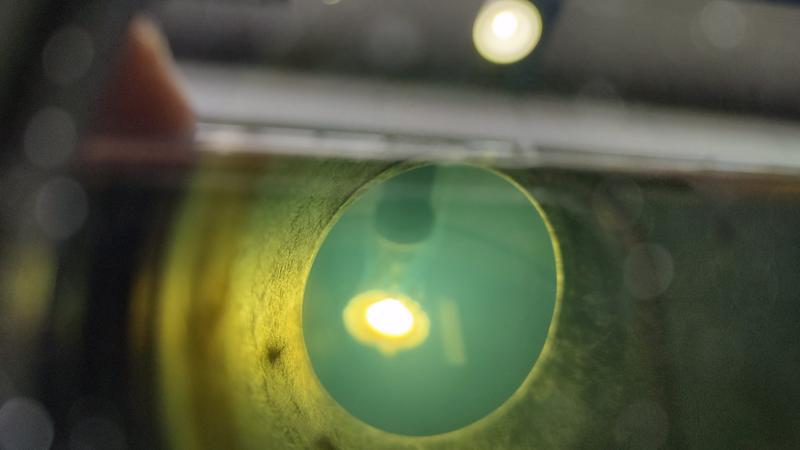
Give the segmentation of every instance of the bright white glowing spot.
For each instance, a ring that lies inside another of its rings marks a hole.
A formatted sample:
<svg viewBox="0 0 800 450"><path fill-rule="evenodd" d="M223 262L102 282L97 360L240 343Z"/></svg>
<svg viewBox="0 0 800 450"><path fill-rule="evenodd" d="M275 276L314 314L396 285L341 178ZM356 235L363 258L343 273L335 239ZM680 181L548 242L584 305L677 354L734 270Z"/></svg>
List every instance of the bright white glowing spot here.
<svg viewBox="0 0 800 450"><path fill-rule="evenodd" d="M414 325L414 317L410 310L400 301L396 299L389 298L377 302L369 306L366 311L365 317L369 326L380 333L391 336L401 336L410 332Z"/></svg>
<svg viewBox="0 0 800 450"><path fill-rule="evenodd" d="M524 58L533 51L541 37L543 27L541 14L535 6L528 0L491 0L482 7L477 16L473 28L473 41L478 52L488 61L499 64L511 64Z"/></svg>
<svg viewBox="0 0 800 450"><path fill-rule="evenodd" d="M417 303L402 295L392 295L379 291L369 291L358 295L351 300L343 312L344 325L354 339L364 344L373 346L386 355L391 356L400 351L415 348L424 342L428 335L430 323L426 314Z"/></svg>
<svg viewBox="0 0 800 450"><path fill-rule="evenodd" d="M495 16L492 21L492 32L498 37L504 39L510 38L516 31L518 27L518 21L516 16L511 11L503 11Z"/></svg>

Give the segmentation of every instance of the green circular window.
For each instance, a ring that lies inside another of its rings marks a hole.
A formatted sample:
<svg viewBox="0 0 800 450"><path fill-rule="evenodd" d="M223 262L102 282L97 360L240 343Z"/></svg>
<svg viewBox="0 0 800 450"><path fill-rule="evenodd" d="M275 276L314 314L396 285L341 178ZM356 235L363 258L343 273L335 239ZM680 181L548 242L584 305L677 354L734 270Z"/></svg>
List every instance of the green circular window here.
<svg viewBox="0 0 800 450"><path fill-rule="evenodd" d="M385 431L406 435L432 435L459 429L486 416L507 401L526 379L544 347L556 304L558 267L553 239L544 219L528 195L508 179L492 171L475 167L461 166L427 166L409 170L367 189L343 210L318 251L307 282L303 310L303 330L310 361L322 385L343 408L362 421Z"/></svg>

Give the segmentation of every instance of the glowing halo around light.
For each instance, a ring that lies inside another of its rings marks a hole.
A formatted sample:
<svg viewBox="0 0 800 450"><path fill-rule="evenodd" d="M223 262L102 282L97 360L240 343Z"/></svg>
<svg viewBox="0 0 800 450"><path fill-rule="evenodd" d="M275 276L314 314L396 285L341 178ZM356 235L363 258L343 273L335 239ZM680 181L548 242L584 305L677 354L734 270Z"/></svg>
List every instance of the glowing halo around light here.
<svg viewBox="0 0 800 450"><path fill-rule="evenodd" d="M429 319L419 305L402 295L392 295L379 291L370 291L358 295L349 302L343 313L344 324L349 333L358 341L364 344L376 347L379 351L390 356L401 350L407 350L418 346L427 339L429 328Z"/></svg>
<svg viewBox="0 0 800 450"><path fill-rule="evenodd" d="M531 53L538 43L542 34L543 24L540 12L533 4L526 0L491 0L482 7L477 16L473 28L473 39L475 47L481 56L491 62L498 64L511 64L519 61Z"/></svg>

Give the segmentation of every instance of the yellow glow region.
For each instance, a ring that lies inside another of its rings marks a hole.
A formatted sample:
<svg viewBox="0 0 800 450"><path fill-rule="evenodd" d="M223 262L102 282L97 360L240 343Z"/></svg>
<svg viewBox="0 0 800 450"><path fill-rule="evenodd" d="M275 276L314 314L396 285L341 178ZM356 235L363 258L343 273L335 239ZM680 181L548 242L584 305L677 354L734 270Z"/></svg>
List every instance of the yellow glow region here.
<svg viewBox="0 0 800 450"><path fill-rule="evenodd" d="M424 342L428 335L429 329L429 321L427 316L418 304L401 295L392 295L379 291L370 291L358 295L349 302L343 313L344 324L349 333L358 341L367 345L373 346L386 355L392 355L399 351L414 348Z"/></svg>
<svg viewBox="0 0 800 450"><path fill-rule="evenodd" d="M543 25L541 14L537 8L528 0L491 0L482 7L477 16L473 28L473 39L475 47L481 56L491 62L498 64L509 64L514 63L522 59L532 52L541 38Z"/></svg>

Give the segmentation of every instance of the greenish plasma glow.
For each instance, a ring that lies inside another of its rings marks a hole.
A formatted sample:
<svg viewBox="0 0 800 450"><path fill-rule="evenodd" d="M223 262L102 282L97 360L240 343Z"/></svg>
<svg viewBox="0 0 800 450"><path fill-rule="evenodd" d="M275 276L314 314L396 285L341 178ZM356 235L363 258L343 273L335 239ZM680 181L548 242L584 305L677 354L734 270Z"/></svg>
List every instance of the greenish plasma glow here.
<svg viewBox="0 0 800 450"><path fill-rule="evenodd" d="M557 292L557 262L550 230L528 195L505 178L492 171L476 167L460 165L415 168L364 191L342 213L317 253L306 287L303 312L303 330L310 359L321 384L339 404L356 417L379 429L403 435L432 435L459 429L484 417L502 405L525 381L545 344L555 308ZM430 331L426 340L395 352L380 351L351 335L341 317L351 299L364 292L376 290L413 299L430 318ZM412 243L391 241L386 236L426 235ZM415 184L418 179L433 179L431 186ZM421 234L410 228L416 226L426 228ZM418 175L436 170L435 177Z"/></svg>
<svg viewBox="0 0 800 450"><path fill-rule="evenodd" d="M625 307L631 303L616 292L621 258L608 250L614 243L588 215L596 181L592 178L538 170L512 170L486 173L540 202L535 203L557 237L556 251L558 294L547 341L529 375L508 399L482 419L452 432L427 436L410 436L383 431L355 417L338 403L322 383L309 356L303 312L308 282L315 258L330 232L355 203L383 183L420 165L413 163L303 159L286 157L271 159L255 171L253 159L222 156L206 159L193 179L160 252L144 262L138 283L132 326L142 336L152 329L153 359L145 368L154 371L159 418L171 449L246 449L431 450L563 448L616 448L613 431L621 409L635 399L652 396L655 373L647 370L637 339L630 334L632 315ZM476 357L474 345L463 331L470 325L461 310L461 298L450 298L424 310L431 322L426 344L438 346L450 365L468 364ZM432 228L427 233L391 235L393 241L420 242L437 232ZM361 346L360 350L380 357L378 349ZM527 372L535 357L528 355Z"/></svg>

